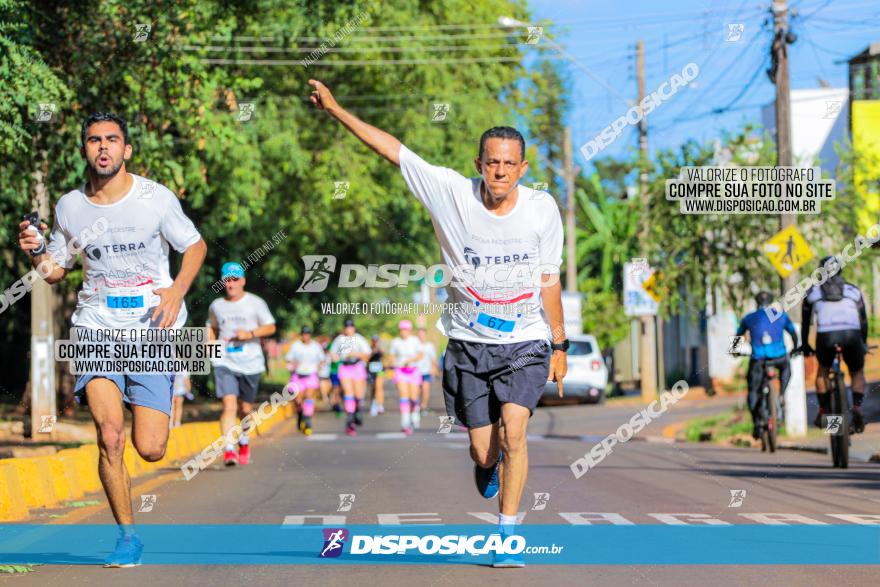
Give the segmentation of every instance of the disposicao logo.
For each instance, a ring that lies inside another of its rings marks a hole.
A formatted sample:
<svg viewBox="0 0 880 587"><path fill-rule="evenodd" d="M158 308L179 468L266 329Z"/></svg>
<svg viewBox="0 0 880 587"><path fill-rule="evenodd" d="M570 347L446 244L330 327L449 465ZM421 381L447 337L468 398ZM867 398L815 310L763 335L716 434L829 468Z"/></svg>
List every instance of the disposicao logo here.
<svg viewBox="0 0 880 587"><path fill-rule="evenodd" d="M339 557L343 550L344 544L349 535L348 530L341 528L335 529L323 529L324 542L322 550L319 554L319 558L334 558Z"/></svg>

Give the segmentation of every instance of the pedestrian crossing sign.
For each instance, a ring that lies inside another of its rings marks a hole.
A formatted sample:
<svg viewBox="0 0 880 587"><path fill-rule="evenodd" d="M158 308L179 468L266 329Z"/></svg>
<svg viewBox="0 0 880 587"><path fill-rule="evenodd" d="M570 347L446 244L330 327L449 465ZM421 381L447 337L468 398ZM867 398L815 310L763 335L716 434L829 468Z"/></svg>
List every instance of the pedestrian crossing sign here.
<svg viewBox="0 0 880 587"><path fill-rule="evenodd" d="M789 225L764 243L762 249L774 267L782 278L787 277L812 259L814 255L807 242L795 225Z"/></svg>
<svg viewBox="0 0 880 587"><path fill-rule="evenodd" d="M658 272L654 271L642 284L642 288L655 302L659 303L661 300L661 296L657 290L658 284Z"/></svg>

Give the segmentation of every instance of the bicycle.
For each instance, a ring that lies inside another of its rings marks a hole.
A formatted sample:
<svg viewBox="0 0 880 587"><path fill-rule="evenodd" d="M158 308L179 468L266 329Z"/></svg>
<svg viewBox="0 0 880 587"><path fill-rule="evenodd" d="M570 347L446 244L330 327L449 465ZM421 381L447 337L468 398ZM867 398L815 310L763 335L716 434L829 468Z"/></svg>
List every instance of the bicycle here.
<svg viewBox="0 0 880 587"><path fill-rule="evenodd" d="M759 437L761 441L761 451L774 453L776 451L782 411L781 400L781 385L779 369L774 365L768 364L768 360L762 360L763 376L760 387L759 404L760 423L759 428ZM740 356L750 357L749 353L736 353ZM791 356L795 356L800 351L792 351Z"/></svg>
<svg viewBox="0 0 880 587"><path fill-rule="evenodd" d="M849 448L851 444L851 435L855 433L852 427L852 421L850 414L849 400L846 388L844 376L841 369L842 353L842 348L840 344L835 344L835 357L827 377L829 385L827 391L830 395L830 413L825 416L827 420L825 431L830 434L830 440L832 461L835 468L848 468L849 460ZM871 345L868 350L876 348L875 344Z"/></svg>
<svg viewBox="0 0 880 587"><path fill-rule="evenodd" d="M842 350L841 345L835 344L835 357L831 368L828 373L828 387L827 391L830 395L830 413L825 417L829 420L825 427L826 432L830 433L831 454L834 468L848 468L849 456L851 418L849 413L848 396L846 390L844 376L841 370ZM835 425L834 431L830 429Z"/></svg>

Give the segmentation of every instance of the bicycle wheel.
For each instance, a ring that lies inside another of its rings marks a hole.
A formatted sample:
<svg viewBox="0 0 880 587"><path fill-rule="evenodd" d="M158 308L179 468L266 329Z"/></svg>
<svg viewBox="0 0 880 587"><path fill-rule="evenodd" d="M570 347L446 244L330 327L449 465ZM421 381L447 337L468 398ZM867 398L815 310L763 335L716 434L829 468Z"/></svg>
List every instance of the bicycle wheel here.
<svg viewBox="0 0 880 587"><path fill-rule="evenodd" d="M768 420L767 399L767 392L766 388L763 388L761 394L761 405L760 409L761 419L761 423L760 427L761 433L760 439L761 443L761 452L767 452L769 445Z"/></svg>
<svg viewBox="0 0 880 587"><path fill-rule="evenodd" d="M831 415L840 416L839 427L837 433L832 433L830 439L832 459L834 467L844 468L848 468L849 428L849 419L846 404L845 392L841 392L840 375L834 377L830 391Z"/></svg>
<svg viewBox="0 0 880 587"><path fill-rule="evenodd" d="M842 417L841 426L841 432L839 444L839 450L838 467L843 468L848 468L848 463L850 439L850 430L851 420L849 411L848 400L845 386L840 383L838 383L836 392L838 395L838 403ZM840 382L842 378L837 380Z"/></svg>
<svg viewBox="0 0 880 587"><path fill-rule="evenodd" d="M770 412L767 422L768 449L772 453L776 451L779 424L778 411L778 399L779 393L776 385L771 383L769 396Z"/></svg>

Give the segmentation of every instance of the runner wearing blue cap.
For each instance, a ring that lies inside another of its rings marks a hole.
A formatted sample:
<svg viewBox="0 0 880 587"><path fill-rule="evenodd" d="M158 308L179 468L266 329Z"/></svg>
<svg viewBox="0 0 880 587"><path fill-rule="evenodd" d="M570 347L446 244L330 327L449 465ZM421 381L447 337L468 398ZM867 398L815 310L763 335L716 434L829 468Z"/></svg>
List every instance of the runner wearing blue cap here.
<svg viewBox="0 0 880 587"><path fill-rule="evenodd" d="M223 403L223 409L220 420L222 431L226 439L224 462L228 466L249 464L250 458L249 434L250 427L243 427L238 440L238 455L235 451L234 439L228 435L235 424L236 417L243 419L252 412L261 375L265 370L265 360L260 339L274 334L276 330L275 321L264 299L243 290L246 283L244 269L239 263L227 262L222 266L221 275L225 289L225 297L214 300L209 307L209 340L221 339L226 345L225 356L220 359L213 360L216 393Z"/></svg>

